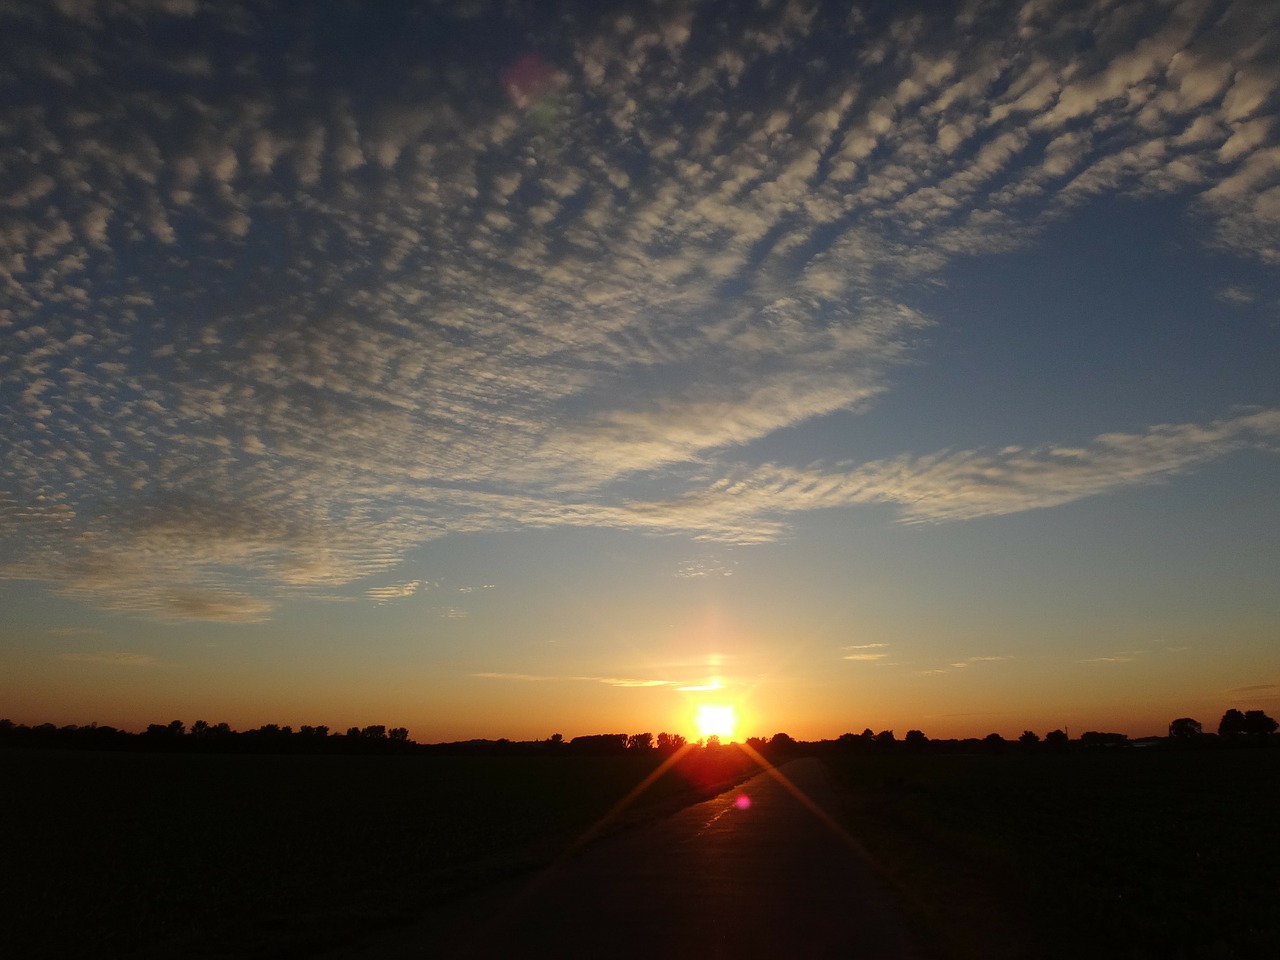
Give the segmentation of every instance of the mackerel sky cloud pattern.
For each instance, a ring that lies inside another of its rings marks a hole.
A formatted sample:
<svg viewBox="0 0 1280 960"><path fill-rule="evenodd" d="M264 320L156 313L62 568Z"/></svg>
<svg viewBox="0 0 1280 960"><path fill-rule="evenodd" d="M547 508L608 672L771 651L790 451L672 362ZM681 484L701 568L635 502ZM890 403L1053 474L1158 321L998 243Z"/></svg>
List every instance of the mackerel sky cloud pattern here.
<svg viewBox="0 0 1280 960"><path fill-rule="evenodd" d="M233 3L65 0L0 4L0 157L0 572L108 608L178 620L266 621L282 601L360 582L362 602L396 602L428 587L393 570L415 546L450 535L535 528L603 528L741 545L777 540L806 512L886 503L905 522L974 522L1165 481L1240 451L1276 452L1280 413L1263 395L1191 419L1105 422L986 449L915 447L858 461L850 448L786 460L776 442L834 417L855 420L885 401L949 323L927 296L958 265L1028 249L1046 232L1100 201L1171 205L1207 251L1270 277L1280 261L1279 5L1259 2L881 4L862 10L840 3L578 5L404 4L372 16L362 5ZM1214 288L1226 306L1275 308L1273 291L1232 281Z"/></svg>

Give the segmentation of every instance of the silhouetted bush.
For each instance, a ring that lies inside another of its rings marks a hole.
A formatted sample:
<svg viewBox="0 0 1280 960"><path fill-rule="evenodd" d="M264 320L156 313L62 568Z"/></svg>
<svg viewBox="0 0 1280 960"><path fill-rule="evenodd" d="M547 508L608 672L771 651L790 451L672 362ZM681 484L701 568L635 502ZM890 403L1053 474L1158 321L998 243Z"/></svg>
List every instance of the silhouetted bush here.
<svg viewBox="0 0 1280 960"><path fill-rule="evenodd" d="M627 734L598 734L575 737L569 742L569 747L574 753L586 755L606 755L624 753L627 748Z"/></svg>

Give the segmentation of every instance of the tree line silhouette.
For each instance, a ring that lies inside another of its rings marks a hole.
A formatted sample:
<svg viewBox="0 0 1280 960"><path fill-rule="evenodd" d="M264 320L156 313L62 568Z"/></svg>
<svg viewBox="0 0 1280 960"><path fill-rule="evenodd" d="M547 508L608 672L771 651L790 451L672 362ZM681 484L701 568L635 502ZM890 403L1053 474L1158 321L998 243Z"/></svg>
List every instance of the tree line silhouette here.
<svg viewBox="0 0 1280 960"><path fill-rule="evenodd" d="M416 753L463 755L581 755L603 756L651 753L670 755L691 746L712 751L724 746L715 735L690 744L683 735L664 732L594 734L565 739L559 732L542 741L480 740L420 744L410 739L408 729L377 724L336 732L324 725L283 726L272 724L236 732L227 724L197 720L188 728L181 720L150 724L139 734L99 724L58 726L49 722L31 727L3 718L0 722L0 746L61 747L75 749L137 750L162 752L391 754ZM1121 733L1087 731L1074 740L1061 728L1040 736L1029 729L1012 741L994 732L982 738L933 740L917 729L909 730L900 741L892 730L846 733L833 740L799 741L782 732L769 737L746 737L745 745L772 759L827 751L904 752L1062 752L1070 749L1111 748L1160 745L1181 747L1260 746L1276 744L1278 723L1263 711L1232 708L1225 711L1215 733L1205 732L1200 721L1184 716L1170 722L1167 736L1133 740Z"/></svg>

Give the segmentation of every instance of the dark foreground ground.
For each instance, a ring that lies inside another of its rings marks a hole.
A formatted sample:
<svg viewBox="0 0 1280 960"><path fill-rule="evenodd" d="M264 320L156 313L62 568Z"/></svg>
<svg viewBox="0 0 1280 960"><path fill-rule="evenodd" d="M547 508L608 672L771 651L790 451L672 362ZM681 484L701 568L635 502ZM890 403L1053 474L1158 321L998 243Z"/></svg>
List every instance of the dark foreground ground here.
<svg viewBox="0 0 1280 960"><path fill-rule="evenodd" d="M963 958L1222 960L1280 956L1280 751L1273 749L1168 750L1159 749L1083 750L1062 755L932 756L881 756L868 763L853 759L832 763L833 775L846 791L848 822L890 876L909 914L918 920L939 956Z"/></svg>
<svg viewBox="0 0 1280 960"><path fill-rule="evenodd" d="M0 957L308 957L325 948L411 918L438 900L546 863L599 824L605 833L700 800L756 768L737 751L691 757L618 812L614 808L662 762L658 756L469 757L264 755L88 752L0 749Z"/></svg>
<svg viewBox="0 0 1280 960"><path fill-rule="evenodd" d="M820 760L804 757L783 765L775 774L762 773L712 799L604 839L544 868L484 891L439 906L414 923L325 956L325 960L382 960L386 958L437 958L443 960L531 957L607 957L613 960L772 960L776 958L866 958L870 960L916 960L920 955L895 901L859 844L827 813L840 805Z"/></svg>
<svg viewBox="0 0 1280 960"><path fill-rule="evenodd" d="M372 943L484 890L522 881L561 856L657 766L655 757L404 757L151 755L22 751L0 753L0 955L17 957L166 956L306 957ZM1132 750L998 756L864 755L823 757L839 821L864 845L926 955L942 958L1247 958L1280 956L1280 751L1248 748L1199 751ZM604 835L704 799L714 783L747 775L753 765L724 747L716 766L666 775L598 833ZM632 889L636 916L646 916L657 900Z"/></svg>

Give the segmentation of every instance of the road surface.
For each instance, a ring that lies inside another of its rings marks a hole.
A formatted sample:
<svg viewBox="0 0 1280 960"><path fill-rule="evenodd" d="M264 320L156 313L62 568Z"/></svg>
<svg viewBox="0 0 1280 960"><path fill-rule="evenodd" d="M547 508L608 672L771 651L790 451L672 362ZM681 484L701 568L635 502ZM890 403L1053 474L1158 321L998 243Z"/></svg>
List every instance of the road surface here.
<svg viewBox="0 0 1280 960"><path fill-rule="evenodd" d="M795 789L764 773L728 792L665 818L589 844L541 873L437 907L419 920L330 955L336 960L412 957L478 960L490 958L661 958L665 960L749 960L753 958L860 958L894 960L919 957L902 919L860 847L825 812L836 808L834 796L819 761L805 758L786 765L780 772Z"/></svg>

